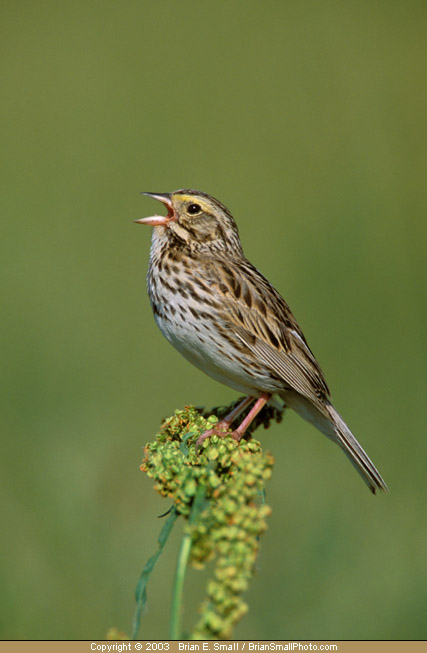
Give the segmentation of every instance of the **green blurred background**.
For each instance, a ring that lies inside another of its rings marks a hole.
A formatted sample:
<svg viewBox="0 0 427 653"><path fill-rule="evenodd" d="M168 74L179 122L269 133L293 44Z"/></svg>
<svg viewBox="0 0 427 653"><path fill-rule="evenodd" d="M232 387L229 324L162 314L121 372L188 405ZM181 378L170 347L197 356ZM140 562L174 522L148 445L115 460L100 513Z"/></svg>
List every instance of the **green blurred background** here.
<svg viewBox="0 0 427 653"><path fill-rule="evenodd" d="M257 573L247 597L251 611L234 632L238 638L425 638L426 572L426 436L426 268L425 65L425 3L416 1L282 2L112 1L34 2L2 0L0 13L2 162L2 384L3 388L1 638L103 638L111 625L130 633L136 581L147 558L154 552L161 522L156 516L168 508L139 469L143 446L155 434L161 418L188 403L211 406L232 401L236 393L202 375L169 346L155 326L144 287L151 233L131 221L159 209L139 192L194 187L213 194L233 210L247 255L279 289L290 304L326 374L335 403L378 466L392 491L375 499L337 448L294 414L258 436L277 460L267 499L274 510L262 546ZM171 585L181 528L179 524L152 578L141 638L165 638L168 630ZM189 572L184 625L193 626L205 579L200 572Z"/></svg>

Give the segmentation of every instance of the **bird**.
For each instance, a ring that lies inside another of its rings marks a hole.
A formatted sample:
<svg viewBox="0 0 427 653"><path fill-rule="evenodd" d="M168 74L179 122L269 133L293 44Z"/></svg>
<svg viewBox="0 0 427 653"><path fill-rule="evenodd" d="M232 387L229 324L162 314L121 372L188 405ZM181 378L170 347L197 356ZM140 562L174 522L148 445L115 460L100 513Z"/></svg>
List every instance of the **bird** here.
<svg viewBox="0 0 427 653"><path fill-rule="evenodd" d="M214 434L223 435L230 432L231 426L245 409L253 405L247 415L232 432L232 437L239 442L249 425L273 395L279 396L285 404L340 446L372 492L389 490L377 469L332 404L329 389L322 371L287 303L273 286L244 255L236 222L226 206L207 193L192 189L182 189L167 193L142 193L162 203L167 208L167 215L154 215L133 221L153 228L147 277L147 289L155 320L163 335L185 358L214 379L245 395L241 403L214 427L199 437L198 446Z"/></svg>

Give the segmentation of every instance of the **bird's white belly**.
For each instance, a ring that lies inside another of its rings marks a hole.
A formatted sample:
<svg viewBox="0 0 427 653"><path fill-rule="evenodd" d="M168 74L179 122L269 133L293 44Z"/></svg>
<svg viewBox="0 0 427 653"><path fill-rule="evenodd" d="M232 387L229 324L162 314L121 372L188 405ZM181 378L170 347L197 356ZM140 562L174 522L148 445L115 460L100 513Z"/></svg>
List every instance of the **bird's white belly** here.
<svg viewBox="0 0 427 653"><path fill-rule="evenodd" d="M169 316L167 320L160 315L155 315L156 322L163 334L172 345L189 361L214 379L233 388L237 391L248 395L257 396L262 392L260 385L260 378L256 379L249 371L250 364L244 364L233 356L229 342L222 338L214 329L213 323L199 323L188 310L184 317ZM224 349L228 352L228 356L224 356Z"/></svg>

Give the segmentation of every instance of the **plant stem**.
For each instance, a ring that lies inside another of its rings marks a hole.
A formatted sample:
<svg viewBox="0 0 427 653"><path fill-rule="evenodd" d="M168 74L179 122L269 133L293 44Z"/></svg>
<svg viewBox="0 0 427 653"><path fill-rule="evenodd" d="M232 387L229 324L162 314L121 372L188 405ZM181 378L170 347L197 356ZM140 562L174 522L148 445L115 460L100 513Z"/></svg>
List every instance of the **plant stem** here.
<svg viewBox="0 0 427 653"><path fill-rule="evenodd" d="M177 563L172 598L170 633L170 639L175 640L182 639L181 623L182 601L185 573L192 545L192 535L191 531L187 530L184 535L182 540ZM206 502L206 490L204 486L199 485L196 492L190 514L189 521L190 526L196 521Z"/></svg>
<svg viewBox="0 0 427 653"><path fill-rule="evenodd" d="M170 640L177 640L181 639L181 610L185 573L188 560L191 549L192 537L190 533L186 533L182 540L177 563L172 600L170 635Z"/></svg>

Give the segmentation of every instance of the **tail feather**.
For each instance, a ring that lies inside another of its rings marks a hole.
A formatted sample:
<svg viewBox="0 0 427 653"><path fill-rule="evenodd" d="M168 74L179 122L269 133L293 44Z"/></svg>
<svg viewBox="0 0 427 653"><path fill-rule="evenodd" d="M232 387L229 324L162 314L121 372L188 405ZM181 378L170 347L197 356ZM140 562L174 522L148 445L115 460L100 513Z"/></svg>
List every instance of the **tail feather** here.
<svg viewBox="0 0 427 653"><path fill-rule="evenodd" d="M375 466L336 410L330 403L326 404L322 412L307 399L292 391L286 391L281 396L289 407L293 409L301 416L312 423L323 433L339 445L370 489L375 494L377 489L387 492L388 488Z"/></svg>
<svg viewBox="0 0 427 653"><path fill-rule="evenodd" d="M377 489L387 492L388 488L382 477L369 457L353 435L341 417L331 404L328 408L337 438L337 442L364 480L372 492L375 494Z"/></svg>

